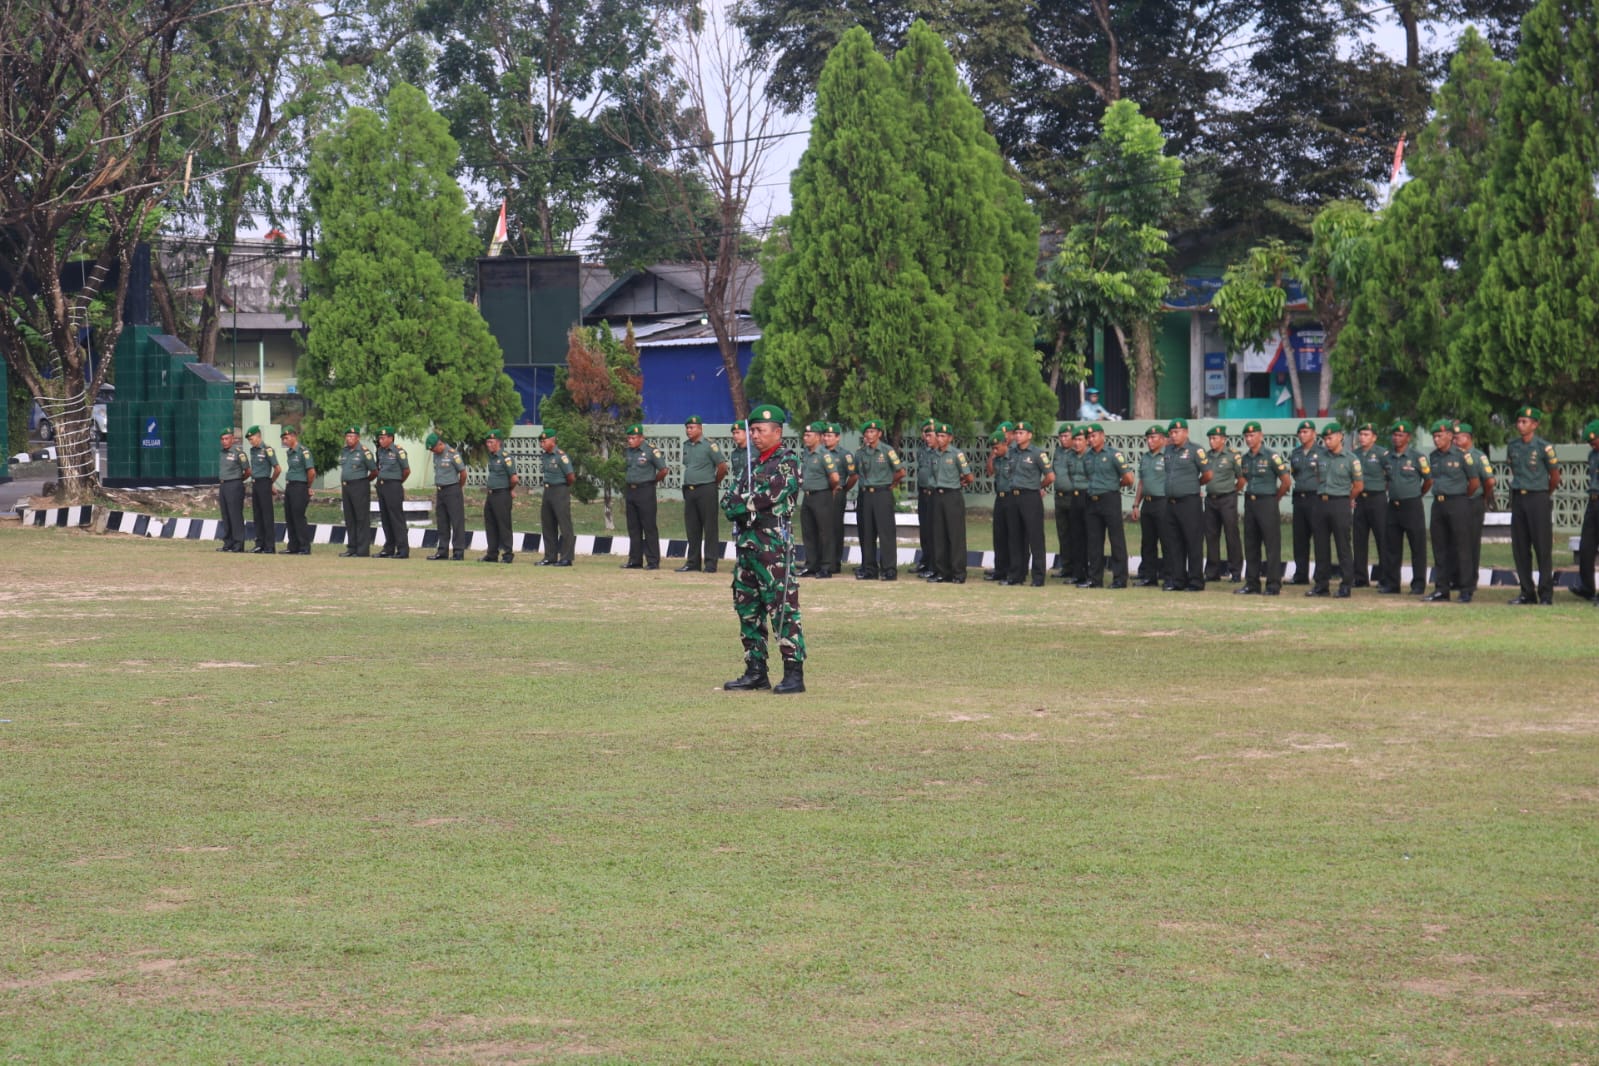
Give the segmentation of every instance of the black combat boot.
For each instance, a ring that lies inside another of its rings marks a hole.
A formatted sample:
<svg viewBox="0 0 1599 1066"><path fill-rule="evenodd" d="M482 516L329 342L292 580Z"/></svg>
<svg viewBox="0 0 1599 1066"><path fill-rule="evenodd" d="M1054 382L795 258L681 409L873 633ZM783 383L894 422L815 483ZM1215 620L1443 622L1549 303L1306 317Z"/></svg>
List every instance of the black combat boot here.
<svg viewBox="0 0 1599 1066"><path fill-rule="evenodd" d="M805 689L802 664L796 661L784 660L784 677L773 689L774 694L784 694L803 693Z"/></svg>
<svg viewBox="0 0 1599 1066"><path fill-rule="evenodd" d="M753 690L762 690L771 688L765 662L752 660L746 660L745 672L742 676L724 683L724 690L734 691Z"/></svg>

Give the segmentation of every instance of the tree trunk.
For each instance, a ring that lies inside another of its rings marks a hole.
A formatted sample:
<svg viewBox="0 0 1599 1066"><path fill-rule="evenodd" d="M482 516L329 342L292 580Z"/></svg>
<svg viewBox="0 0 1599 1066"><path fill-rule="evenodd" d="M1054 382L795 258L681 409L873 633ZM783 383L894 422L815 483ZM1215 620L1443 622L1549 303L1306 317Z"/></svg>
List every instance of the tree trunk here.
<svg viewBox="0 0 1599 1066"><path fill-rule="evenodd" d="M1133 324L1130 339L1120 326L1113 327L1128 364L1133 373L1133 390L1130 416L1135 419L1153 419L1157 417L1157 392L1158 378L1155 360L1152 325L1146 321Z"/></svg>
<svg viewBox="0 0 1599 1066"><path fill-rule="evenodd" d="M1279 323L1279 335L1283 344L1284 358L1288 370L1295 414L1295 417L1301 418L1305 417L1306 412L1301 384L1297 366L1297 360L1291 343L1289 318L1285 315Z"/></svg>

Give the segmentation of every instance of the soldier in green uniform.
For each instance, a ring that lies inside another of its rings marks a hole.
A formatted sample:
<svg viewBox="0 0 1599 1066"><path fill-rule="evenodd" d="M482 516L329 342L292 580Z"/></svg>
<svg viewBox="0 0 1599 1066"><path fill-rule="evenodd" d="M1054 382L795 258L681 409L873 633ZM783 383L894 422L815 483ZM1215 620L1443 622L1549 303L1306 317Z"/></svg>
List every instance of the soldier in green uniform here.
<svg viewBox="0 0 1599 1066"><path fill-rule="evenodd" d="M1051 466L1054 476L1054 521L1058 544L1057 565L1053 575L1063 580L1074 571L1075 560L1070 508L1072 493L1075 486L1073 470L1077 456L1072 446L1073 426L1069 423L1062 423L1057 430L1057 447L1052 457Z"/></svg>
<svg viewBox="0 0 1599 1066"><path fill-rule="evenodd" d="M1102 588L1105 565L1105 542L1108 534L1111 552L1112 589L1126 589L1128 563L1121 506L1121 487L1132 485L1134 478L1132 466L1123 453L1107 447L1102 426L1097 422L1083 428L1087 436L1088 448L1083 457L1085 488L1085 515L1087 575L1076 587L1085 588Z"/></svg>
<svg viewBox="0 0 1599 1066"><path fill-rule="evenodd" d="M541 507L541 521L544 556L538 566L572 566L576 536L571 513L571 487L575 482L575 470L569 456L557 446L557 433L545 429L540 435L540 475L543 491Z"/></svg>
<svg viewBox="0 0 1599 1066"><path fill-rule="evenodd" d="M624 499L629 541L629 557L622 569L657 569L659 565L659 534L656 511L658 482L665 479L669 471L664 457L659 450L645 442L641 424L635 423L626 428Z"/></svg>
<svg viewBox="0 0 1599 1066"><path fill-rule="evenodd" d="M1165 553L1167 588L1172 591L1200 592L1204 590L1204 516L1201 489L1212 480L1206 450L1191 444L1187 420L1179 418L1171 421L1167 428L1168 444L1166 450L1167 507L1166 528L1168 535Z"/></svg>
<svg viewBox="0 0 1599 1066"><path fill-rule="evenodd" d="M1599 605L1599 596L1595 584L1595 562L1599 552L1599 418L1587 424L1584 431L1590 450L1587 460L1587 501L1579 541L1577 585L1571 590L1579 597Z"/></svg>
<svg viewBox="0 0 1599 1066"><path fill-rule="evenodd" d="M1375 540L1377 557L1375 580L1380 588L1388 574L1387 546L1388 482L1386 466L1387 450L1376 443L1377 437L1375 426L1368 422L1358 427L1353 455L1361 466L1363 488L1357 500L1352 525L1352 550L1355 570L1352 588L1367 588L1372 581L1368 550L1370 541Z"/></svg>
<svg viewBox="0 0 1599 1066"><path fill-rule="evenodd" d="M949 423L939 422L936 427L933 473L932 534L934 574L926 580L936 583L965 583L967 575L967 547L964 490L974 479L964 452L952 446L953 431Z"/></svg>
<svg viewBox="0 0 1599 1066"><path fill-rule="evenodd" d="M833 534L829 539L831 552L826 566L830 574L840 573L847 553L845 542L845 520L849 494L857 486L859 475L855 467L853 454L840 446L843 428L839 423L829 421L822 435L822 446L833 458L840 477L840 483L834 491Z"/></svg>
<svg viewBox="0 0 1599 1066"><path fill-rule="evenodd" d="M1350 582L1355 570L1351 553L1350 537L1353 507L1364 486L1361 462L1344 448L1342 424L1330 422L1322 429L1322 450L1318 471L1320 489L1314 532L1317 559L1330 561L1329 539L1336 551L1340 573L1339 599L1351 596ZM1317 571L1315 583L1306 596L1329 596L1330 567L1323 565Z"/></svg>
<svg viewBox="0 0 1599 1066"><path fill-rule="evenodd" d="M1537 433L1542 411L1530 405L1519 408L1516 418L1517 437L1507 444L1506 462L1509 469L1512 528L1512 548L1521 593L1509 602L1513 604L1552 604L1554 579L1553 575L1552 516L1551 494L1559 488L1561 478L1554 447ZM1534 586L1532 570L1534 552L1537 558L1538 580Z"/></svg>
<svg viewBox="0 0 1599 1066"><path fill-rule="evenodd" d="M345 534L345 551L340 553L340 557L369 557L371 536L371 482L377 475L377 462L371 450L361 445L358 427L350 426L345 433L345 445L340 454L341 494Z"/></svg>
<svg viewBox="0 0 1599 1066"><path fill-rule="evenodd" d="M1083 425L1075 425L1072 437L1072 456L1069 467L1072 475L1071 497L1068 502L1068 531L1073 547L1072 569L1064 579L1074 584L1088 581L1087 526L1088 501L1086 456L1089 450L1089 434Z"/></svg>
<svg viewBox="0 0 1599 1066"><path fill-rule="evenodd" d="M683 446L682 484L686 538L686 563L676 571L716 573L719 546L718 527L719 504L718 487L728 471L728 462L718 445L705 439L703 420L695 414L684 421L686 440Z"/></svg>
<svg viewBox="0 0 1599 1066"><path fill-rule="evenodd" d="M1412 448L1414 424L1406 419L1395 420L1391 428L1392 449L1385 458L1384 465L1388 480L1387 570L1378 587L1379 594L1398 594L1400 590L1403 550L1408 543L1413 572L1410 587L1411 594L1419 595L1425 591L1427 572L1427 531L1423 499L1432 489L1432 472L1428 458Z"/></svg>
<svg viewBox="0 0 1599 1066"><path fill-rule="evenodd" d="M1009 461L1013 507L1009 555L1010 567L1006 582L1018 586L1030 575L1032 587L1044 587L1045 581L1046 555L1042 495L1053 484L1054 476L1049 459L1042 450L1033 447L1033 425L1024 419L1015 425L1015 445L1009 454Z"/></svg>
<svg viewBox="0 0 1599 1066"><path fill-rule="evenodd" d="M1468 473L1479 480L1479 488L1468 497L1472 515L1472 570L1477 572L1480 568L1482 537L1487 510L1494 509L1495 472L1486 453L1474 447L1473 428L1468 422L1457 422L1455 429L1455 443L1465 457Z"/></svg>
<svg viewBox="0 0 1599 1066"><path fill-rule="evenodd" d="M486 495L484 507L484 520L488 552L478 561L492 563L498 561L508 564L514 561L514 546L511 516L513 494L520 481L514 459L504 451L504 433L498 429L488 432L484 443L487 450Z"/></svg>
<svg viewBox="0 0 1599 1066"><path fill-rule="evenodd" d="M1300 443L1287 457L1293 479L1292 509L1293 525L1292 537L1295 571L1292 583L1296 585L1309 585L1311 581L1311 561L1313 518L1318 503L1319 485L1317 466L1320 449L1315 423L1307 418L1298 425L1297 433ZM1316 564L1321 567L1329 565L1326 559L1317 559Z"/></svg>
<svg viewBox="0 0 1599 1066"><path fill-rule="evenodd" d="M1146 452L1139 456L1136 485L1131 517L1139 526L1141 534L1140 562L1135 584L1140 587L1153 587L1169 580L1161 553L1162 542L1165 537L1166 507L1166 437L1162 426L1152 425L1146 429Z"/></svg>
<svg viewBox="0 0 1599 1066"><path fill-rule="evenodd" d="M404 514L404 485L410 474L407 451L395 444L395 429L391 426L382 426L379 430L374 456L378 465L376 482L381 527L384 535L384 546L377 554L378 558L407 559L409 554L408 530Z"/></svg>
<svg viewBox="0 0 1599 1066"><path fill-rule="evenodd" d="M1226 426L1217 424L1207 431L1209 450L1206 456L1213 477L1206 487L1205 513L1206 533L1206 581L1218 581L1227 575L1234 584L1242 580L1243 566L1239 527L1238 492L1242 489L1243 481L1239 466L1240 454L1228 444ZM1226 548L1225 560L1222 554L1223 540Z"/></svg>
<svg viewBox="0 0 1599 1066"><path fill-rule="evenodd" d="M231 427L222 432L220 439L221 449L218 498L221 517L218 534L223 543L216 551L242 553L244 549L245 529L243 514L244 482L250 473L250 459L236 439Z"/></svg>
<svg viewBox="0 0 1599 1066"><path fill-rule="evenodd" d="M930 418L921 425L921 438L916 448L915 470L917 483L917 501L919 556L915 572L919 576L926 578L934 574L932 543L932 510L934 469L936 465L936 421Z"/></svg>
<svg viewBox="0 0 1599 1066"><path fill-rule="evenodd" d="M748 425L753 454L743 477L728 480L722 499L723 512L734 524L736 553L732 587L735 612L739 620L745 667L743 675L724 684L727 690L760 690L769 688L767 643L769 629L776 636L784 668L784 678L773 690L776 695L805 692L803 668L807 650L802 632L797 585L791 574L792 554L791 522L799 491L799 462L793 453L782 446L782 427L786 413L772 405L759 405L751 411Z"/></svg>
<svg viewBox="0 0 1599 1066"><path fill-rule="evenodd" d="M1010 452L1014 435L1014 426L1009 422L1001 422L989 436L990 447L985 469L993 482L995 493L995 502L992 514L992 530L995 568L984 573L984 581L1004 582L1008 579L1010 567L1010 530L1014 508L1014 498L1011 493Z"/></svg>
<svg viewBox="0 0 1599 1066"><path fill-rule="evenodd" d="M1244 480L1244 546L1246 565L1244 584L1235 594L1253 595L1261 593L1261 582L1264 577L1266 595L1275 596L1280 594L1282 578L1280 500L1290 489L1290 467L1284 458L1264 446L1264 435L1260 422L1252 421L1244 425L1245 452L1240 456L1240 473ZM1262 565L1262 548L1265 552L1264 571Z"/></svg>
<svg viewBox="0 0 1599 1066"><path fill-rule="evenodd" d="M1460 603L1472 602L1478 574L1470 567L1472 522L1468 497L1476 485L1476 479L1469 476L1462 453L1453 445L1453 421L1439 418L1432 427L1435 450L1427 457L1433 480L1432 542L1435 565L1435 591L1424 599L1435 602L1449 601L1452 584L1460 589Z"/></svg>
<svg viewBox="0 0 1599 1066"><path fill-rule="evenodd" d="M466 466L456 449L444 442L437 433L429 433L424 442L433 457L433 473L436 490L436 551L426 558L430 560L461 561L470 535L466 529L463 491L466 478Z"/></svg>
<svg viewBox="0 0 1599 1066"><path fill-rule="evenodd" d="M862 426L863 445L855 454L854 459L860 480L857 509L862 555L861 566L854 572L857 580L897 580L897 532L894 503L894 489L905 477L905 469L897 451L882 440L884 428L881 421L871 419Z"/></svg>
<svg viewBox="0 0 1599 1066"><path fill-rule="evenodd" d="M822 434L826 423L814 422L806 426L802 434L801 478L800 487L803 497L801 516L806 565L796 576L801 577L828 578L832 576L828 563L833 553L830 543L834 528L833 511L836 489L841 481L838 468L830 452L822 446Z"/></svg>
<svg viewBox="0 0 1599 1066"><path fill-rule="evenodd" d="M252 507L256 546L251 552L255 554L275 554L276 533L273 500L274 484L281 471L274 449L262 443L262 432L259 426L250 426L246 432L249 449Z"/></svg>
<svg viewBox="0 0 1599 1066"><path fill-rule="evenodd" d="M287 425L281 432L281 440L284 449L283 458L287 468L284 477L284 503L287 538L287 554L311 555L312 532L306 516L307 507L316 475L314 459L309 449L300 444L297 428Z"/></svg>
<svg viewBox="0 0 1599 1066"><path fill-rule="evenodd" d="M749 465L751 445L749 444L747 424L743 421L738 421L730 425L730 434L733 440L733 448L730 458L730 468L734 478L743 476Z"/></svg>

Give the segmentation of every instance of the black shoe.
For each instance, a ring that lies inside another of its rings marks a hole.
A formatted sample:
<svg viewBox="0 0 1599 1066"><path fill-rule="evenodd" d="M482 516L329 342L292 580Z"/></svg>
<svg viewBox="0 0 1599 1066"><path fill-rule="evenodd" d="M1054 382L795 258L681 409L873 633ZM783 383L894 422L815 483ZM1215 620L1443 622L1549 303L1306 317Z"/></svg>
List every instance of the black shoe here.
<svg viewBox="0 0 1599 1066"><path fill-rule="evenodd" d="M1584 590L1576 588L1568 589L1572 594L1585 601L1593 601L1595 598L1595 592L1592 590Z"/></svg>
<svg viewBox="0 0 1599 1066"><path fill-rule="evenodd" d="M993 571L985 571L983 575L983 580L989 582L1004 582L1005 578Z"/></svg>
<svg viewBox="0 0 1599 1066"><path fill-rule="evenodd" d="M644 565L644 569L649 570L659 570L659 563L647 563Z"/></svg>
<svg viewBox="0 0 1599 1066"><path fill-rule="evenodd" d="M1032 579L1031 584L1032 587L1045 587L1045 579L1041 576L1037 576Z"/></svg>
<svg viewBox="0 0 1599 1066"><path fill-rule="evenodd" d="M950 583L961 584L966 583L966 577L955 577L953 578L947 579Z"/></svg>
<svg viewBox="0 0 1599 1066"><path fill-rule="evenodd" d="M1336 593L1336 598L1351 598L1352 595L1350 586L1341 584Z"/></svg>
<svg viewBox="0 0 1599 1066"><path fill-rule="evenodd" d="M1327 588L1319 587L1314 587L1304 593L1305 597L1326 597L1330 596L1330 592Z"/></svg>
<svg viewBox="0 0 1599 1066"><path fill-rule="evenodd" d="M1529 597L1524 594L1520 594L1508 602L1508 605L1536 605L1537 601L1535 597Z"/></svg>
<svg viewBox="0 0 1599 1066"><path fill-rule="evenodd" d="M924 580L928 583L944 583L946 579L935 573L927 576Z"/></svg>
<svg viewBox="0 0 1599 1066"><path fill-rule="evenodd" d="M452 561L462 561L464 557L464 551L459 550L452 552L451 557Z"/></svg>
<svg viewBox="0 0 1599 1066"><path fill-rule="evenodd" d="M1260 595L1260 590L1256 587L1244 585L1239 588L1232 591L1234 595Z"/></svg>
<svg viewBox="0 0 1599 1066"><path fill-rule="evenodd" d="M855 574L856 580L878 580L878 575L874 572L868 571L864 569L856 569Z"/></svg>
<svg viewBox="0 0 1599 1066"><path fill-rule="evenodd" d="M350 550L342 551L338 556L340 558L344 558L353 557L356 553Z"/></svg>
<svg viewBox="0 0 1599 1066"><path fill-rule="evenodd" d="M559 567L571 567L574 563L570 560L562 560L552 564Z"/></svg>
<svg viewBox="0 0 1599 1066"><path fill-rule="evenodd" d="M409 559L409 555L408 551L396 553L393 557L394 559L399 560ZM305 554L309 554L308 550Z"/></svg>
<svg viewBox="0 0 1599 1066"><path fill-rule="evenodd" d="M506 564L511 564L514 559L514 553L506 552L501 555L501 563Z"/></svg>
<svg viewBox="0 0 1599 1066"><path fill-rule="evenodd" d="M1096 587L1095 583L1085 580L1073 582L1073 587L1083 589L1090 589Z"/></svg>
<svg viewBox="0 0 1599 1066"><path fill-rule="evenodd" d="M1114 590L1123 590L1127 588L1127 583L1123 580L1114 580L1109 587ZM1093 587L1091 582L1089 587Z"/></svg>
<svg viewBox="0 0 1599 1066"><path fill-rule="evenodd" d="M1472 602L1473 598L1473 592L1470 590L1463 590L1459 593L1458 602L1464 604Z"/></svg>
<svg viewBox="0 0 1599 1066"><path fill-rule="evenodd" d="M1447 590L1440 589L1423 597L1423 602L1448 602L1451 596Z"/></svg>
<svg viewBox="0 0 1599 1066"><path fill-rule="evenodd" d="M1311 584L1309 578L1296 578L1289 583L1293 585L1297 585L1302 586Z"/></svg>
<svg viewBox="0 0 1599 1066"><path fill-rule="evenodd" d="M784 660L784 677L772 690L774 694L790 694L803 693L805 689L802 664Z"/></svg>
<svg viewBox="0 0 1599 1066"><path fill-rule="evenodd" d="M1280 588L1267 588L1264 594L1268 596L1280 596Z"/></svg>
<svg viewBox="0 0 1599 1066"><path fill-rule="evenodd" d="M703 568L703 572L707 574L713 574L717 572L717 567L715 563L706 563Z"/></svg>
<svg viewBox="0 0 1599 1066"><path fill-rule="evenodd" d="M498 558L497 554L490 554L482 557L477 561L483 563L494 563L498 561Z"/></svg>
<svg viewBox="0 0 1599 1066"><path fill-rule="evenodd" d="M1384 585L1378 585L1376 591L1380 595L1397 595L1401 591L1396 587Z"/></svg>
<svg viewBox="0 0 1599 1066"><path fill-rule="evenodd" d="M813 577L815 574L815 569L807 567L796 572L794 576L798 578L804 578Z"/></svg>
<svg viewBox="0 0 1599 1066"><path fill-rule="evenodd" d="M390 549L386 549L377 553L376 558L390 558L394 557L394 553Z"/></svg>
<svg viewBox="0 0 1599 1066"><path fill-rule="evenodd" d="M825 579L833 577L832 572L826 569L821 569L816 573L815 577L819 579Z"/></svg>
<svg viewBox="0 0 1599 1066"><path fill-rule="evenodd" d="M1240 584L1244 579L1242 573L1233 573L1229 579L1232 584Z"/></svg>
<svg viewBox="0 0 1599 1066"><path fill-rule="evenodd" d="M226 544L225 544L215 549L217 553L226 552L230 550Z"/></svg>
<svg viewBox="0 0 1599 1066"><path fill-rule="evenodd" d="M1205 585L1202 583L1188 585L1184 591L1191 592L1201 593L1205 591Z"/></svg>
<svg viewBox="0 0 1599 1066"><path fill-rule="evenodd" d="M643 564L640 562L634 562L630 561L623 564L618 568L625 569L643 569Z"/></svg>
<svg viewBox="0 0 1599 1066"><path fill-rule="evenodd" d="M1370 582L1367 580L1362 580L1358 579L1350 583L1349 587L1354 588L1366 588L1370 587Z"/></svg>
<svg viewBox="0 0 1599 1066"><path fill-rule="evenodd" d="M897 572L892 570L883 573L880 577L880 581L892 582L897 580Z"/></svg>
<svg viewBox="0 0 1599 1066"><path fill-rule="evenodd" d="M558 565L558 561L551 559L542 559L536 565L539 566L551 566Z"/></svg>
<svg viewBox="0 0 1599 1066"><path fill-rule="evenodd" d="M673 571L678 573L693 572L699 572L701 568L699 565L685 564L685 565L677 568Z"/></svg>
<svg viewBox="0 0 1599 1066"><path fill-rule="evenodd" d="M425 557L429 561L444 560L448 560L448 553L436 551L436 552Z"/></svg>
<svg viewBox="0 0 1599 1066"><path fill-rule="evenodd" d="M765 663L748 662L743 676L724 683L723 688L729 691L762 690L771 688Z"/></svg>
<svg viewBox="0 0 1599 1066"><path fill-rule="evenodd" d="M1539 605L1552 606L1553 604L1553 597L1552 592L1542 592L1539 596Z"/></svg>
<svg viewBox="0 0 1599 1066"><path fill-rule="evenodd" d="M1145 578L1141 578L1134 582L1135 587L1155 587L1160 583L1155 580Z"/></svg>
<svg viewBox="0 0 1599 1066"><path fill-rule="evenodd" d="M250 554L263 554L268 553L268 549L263 546L258 546L250 550Z"/></svg>
<svg viewBox="0 0 1599 1066"><path fill-rule="evenodd" d="M1184 590L1183 586L1168 582L1161 586L1162 591L1169 592L1183 591Z"/></svg>

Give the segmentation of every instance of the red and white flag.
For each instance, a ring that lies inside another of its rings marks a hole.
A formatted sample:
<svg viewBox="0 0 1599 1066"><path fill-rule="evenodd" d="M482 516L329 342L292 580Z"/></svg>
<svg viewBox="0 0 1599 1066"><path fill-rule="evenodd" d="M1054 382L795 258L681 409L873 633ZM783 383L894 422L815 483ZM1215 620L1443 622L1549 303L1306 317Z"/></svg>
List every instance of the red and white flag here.
<svg viewBox="0 0 1599 1066"><path fill-rule="evenodd" d="M495 230L491 240L487 254L491 257L498 256L508 236L507 221L507 202L503 200Z"/></svg>
<svg viewBox="0 0 1599 1066"><path fill-rule="evenodd" d="M1396 182L1402 166L1406 140L1403 133L1396 145L1389 181L1390 187Z"/></svg>

